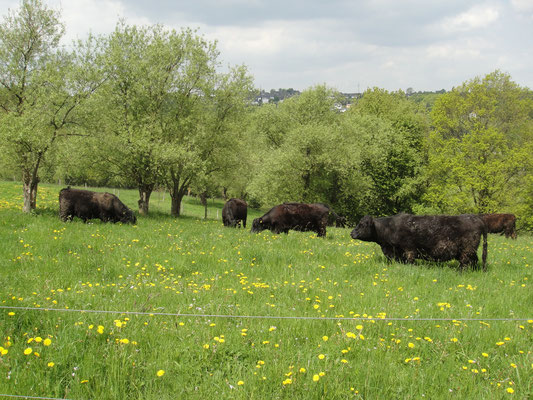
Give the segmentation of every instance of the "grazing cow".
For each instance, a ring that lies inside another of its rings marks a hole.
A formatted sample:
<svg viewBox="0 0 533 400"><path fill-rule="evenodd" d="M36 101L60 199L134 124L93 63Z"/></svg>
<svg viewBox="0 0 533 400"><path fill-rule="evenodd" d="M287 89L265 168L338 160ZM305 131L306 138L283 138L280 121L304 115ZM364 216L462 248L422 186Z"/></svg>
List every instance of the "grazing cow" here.
<svg viewBox="0 0 533 400"><path fill-rule="evenodd" d="M105 222L126 222L136 223L136 218L132 211L125 205L115 195L108 193L94 192L85 190L73 189L69 187L61 190L59 196L60 219L64 221L71 220L75 217L81 218L85 222L90 219L97 218Z"/></svg>
<svg viewBox="0 0 533 400"><path fill-rule="evenodd" d="M268 229L277 234L282 232L287 234L289 230L306 231L312 231L316 232L318 236L325 236L328 217L329 212L329 208L321 204L289 203L284 203L274 207L261 217L254 219L251 231L257 233L263 230Z"/></svg>
<svg viewBox="0 0 533 400"><path fill-rule="evenodd" d="M246 228L247 214L247 203L240 199L232 198L225 203L222 212L222 218L224 226L231 227L235 227L239 225L241 221L244 228Z"/></svg>
<svg viewBox="0 0 533 400"><path fill-rule="evenodd" d="M505 237L515 239L517 238L516 227L515 228L516 218L514 214L483 214L482 217L487 225L488 233L496 233L505 234Z"/></svg>
<svg viewBox="0 0 533 400"><path fill-rule="evenodd" d="M334 210L328 205L323 203L313 203L313 205L319 205L327 208L328 210L328 221L327 225L330 226L334 226L344 228L346 224L346 217L337 215Z"/></svg>
<svg viewBox="0 0 533 400"><path fill-rule="evenodd" d="M473 215L459 215L455 216L441 215L432 215L418 216L406 214L399 214L391 217L374 218L369 216L363 217L351 233L351 238L378 243L385 256L396 261L413 263L415 259L421 259L437 261L459 260L461 270L467 265L471 265L476 268L478 261L477 251L480 241L481 235L483 235L483 269L486 270L487 243L487 227L481 216Z"/></svg>

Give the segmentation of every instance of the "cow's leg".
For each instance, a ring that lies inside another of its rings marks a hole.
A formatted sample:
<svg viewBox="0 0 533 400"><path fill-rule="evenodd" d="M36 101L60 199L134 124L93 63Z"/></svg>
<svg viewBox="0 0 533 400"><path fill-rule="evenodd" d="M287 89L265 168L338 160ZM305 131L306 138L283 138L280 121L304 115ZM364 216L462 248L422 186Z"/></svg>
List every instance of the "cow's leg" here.
<svg viewBox="0 0 533 400"><path fill-rule="evenodd" d="M243 228L246 228L246 218L242 220L243 224Z"/></svg>
<svg viewBox="0 0 533 400"><path fill-rule="evenodd" d="M474 269L479 269L478 261L478 257L476 252L463 252L459 257L460 268L463 272L464 271L466 267L470 267L470 266Z"/></svg>
<svg viewBox="0 0 533 400"><path fill-rule="evenodd" d="M401 253L399 256L405 260L404 262L412 264L415 262L417 251L415 250L405 250L402 255Z"/></svg>

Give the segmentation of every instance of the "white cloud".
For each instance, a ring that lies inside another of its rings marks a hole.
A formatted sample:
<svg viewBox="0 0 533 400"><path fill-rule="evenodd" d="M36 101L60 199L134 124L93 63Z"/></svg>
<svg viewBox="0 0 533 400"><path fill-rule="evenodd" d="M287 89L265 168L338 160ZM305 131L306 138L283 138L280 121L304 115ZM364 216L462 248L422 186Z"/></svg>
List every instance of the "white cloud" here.
<svg viewBox="0 0 533 400"><path fill-rule="evenodd" d="M498 20L500 14L498 9L493 6L475 6L465 12L453 17L445 19L442 24L443 28L447 31L468 31L481 28L485 28L497 20Z"/></svg>
<svg viewBox="0 0 533 400"><path fill-rule="evenodd" d="M117 23L120 18L125 18L129 24L145 25L152 23L148 19L141 16L129 15L126 7L122 1L118 0L78 0L72 1L50 0L48 3L50 7L61 11L61 17L66 25L66 34L63 40L67 43L75 39L84 39L89 33L98 34L105 34L113 31Z"/></svg>
<svg viewBox="0 0 533 400"><path fill-rule="evenodd" d="M511 0L511 3L514 9L520 12L533 12L533 0Z"/></svg>

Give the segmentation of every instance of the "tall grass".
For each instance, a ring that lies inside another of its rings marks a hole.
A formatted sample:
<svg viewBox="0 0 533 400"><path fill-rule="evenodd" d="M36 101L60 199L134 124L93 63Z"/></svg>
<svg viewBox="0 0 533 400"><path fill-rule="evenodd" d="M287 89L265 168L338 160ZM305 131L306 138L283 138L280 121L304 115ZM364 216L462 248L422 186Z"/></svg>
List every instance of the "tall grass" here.
<svg viewBox="0 0 533 400"><path fill-rule="evenodd" d="M169 217L169 199L158 192L151 199L152 216L138 218L138 225L104 224L99 221L62 223L57 216L57 197L60 187L44 184L39 190L38 211L33 215L21 214L20 186L0 181L0 306L37 308L41 310L0 309L0 393L80 399L269 398L314 399L462 398L466 399L529 398L533 395L533 293L531 282L533 239L524 235L513 241L497 236L489 236L489 272L475 271L459 272L456 263L404 265L385 261L378 246L349 239L349 229L329 228L325 240L308 233L271 234L268 230L256 235L247 230L223 228L221 221L222 201L209 202L209 218L203 221L203 207L195 198L185 198L183 219ZM73 309L141 312L146 314L117 314L67 312ZM137 192L120 190L121 199L135 210ZM161 313L215 315L219 317L166 316ZM249 210L249 220L262 214L257 210ZM507 321L488 321L492 318L511 318ZM423 318L443 319L427 322Z"/></svg>

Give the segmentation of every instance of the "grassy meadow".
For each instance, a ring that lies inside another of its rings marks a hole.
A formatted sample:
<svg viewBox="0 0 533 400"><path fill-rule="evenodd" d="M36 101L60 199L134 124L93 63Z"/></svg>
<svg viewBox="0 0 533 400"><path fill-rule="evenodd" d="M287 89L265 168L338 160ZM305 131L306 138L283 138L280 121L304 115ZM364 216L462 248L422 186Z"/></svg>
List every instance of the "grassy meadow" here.
<svg viewBox="0 0 533 400"><path fill-rule="evenodd" d="M475 399L533 398L533 237L521 234L516 241L489 235L488 271L458 272L457 263L403 265L386 261L377 245L351 240L348 229L330 228L324 240L311 233L291 232L286 235L250 234L251 221L263 212L249 209L248 229L226 229L221 222L222 201L209 201L209 219L203 220L203 208L195 198L185 198L182 219L170 218L168 194L154 193L151 200L151 216L138 218L137 225L105 224L99 221L62 223L58 217L58 185L40 185L36 214L23 215L21 183L0 182L0 307L27 307L36 309L0 308L0 394L78 399L274 399L433 399L448 398ZM136 211L137 191L120 190L120 199ZM118 313L95 313L90 310L114 311ZM494 318L512 319L504 321L490 321Z"/></svg>

